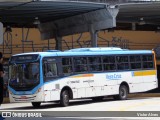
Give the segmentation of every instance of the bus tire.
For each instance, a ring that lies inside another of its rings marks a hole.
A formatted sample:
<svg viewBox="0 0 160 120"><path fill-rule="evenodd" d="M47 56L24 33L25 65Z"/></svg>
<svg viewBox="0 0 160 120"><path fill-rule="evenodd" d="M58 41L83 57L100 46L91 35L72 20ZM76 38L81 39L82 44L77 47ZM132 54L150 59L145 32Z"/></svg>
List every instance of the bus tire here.
<svg viewBox="0 0 160 120"><path fill-rule="evenodd" d="M65 91L62 91L60 98L60 105L63 107L65 107L69 105L69 92L67 90L63 90Z"/></svg>
<svg viewBox="0 0 160 120"><path fill-rule="evenodd" d="M119 94L112 97L116 100L126 100L128 96L128 90L127 86L123 85L121 85L119 89Z"/></svg>
<svg viewBox="0 0 160 120"><path fill-rule="evenodd" d="M32 106L35 108L36 108L40 107L41 103L42 102L32 102Z"/></svg>

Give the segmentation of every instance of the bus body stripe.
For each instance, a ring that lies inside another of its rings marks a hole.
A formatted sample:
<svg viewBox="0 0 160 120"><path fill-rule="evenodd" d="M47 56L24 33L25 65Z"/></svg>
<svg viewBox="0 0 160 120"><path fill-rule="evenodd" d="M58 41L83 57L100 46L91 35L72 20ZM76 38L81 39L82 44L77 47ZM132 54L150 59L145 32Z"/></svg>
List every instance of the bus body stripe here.
<svg viewBox="0 0 160 120"><path fill-rule="evenodd" d="M95 75L93 74L85 74L81 75L72 76L69 78L75 78L88 77L93 77Z"/></svg>
<svg viewBox="0 0 160 120"><path fill-rule="evenodd" d="M156 70L151 70L147 71L138 71L134 72L134 76L145 76L152 75L156 75Z"/></svg>

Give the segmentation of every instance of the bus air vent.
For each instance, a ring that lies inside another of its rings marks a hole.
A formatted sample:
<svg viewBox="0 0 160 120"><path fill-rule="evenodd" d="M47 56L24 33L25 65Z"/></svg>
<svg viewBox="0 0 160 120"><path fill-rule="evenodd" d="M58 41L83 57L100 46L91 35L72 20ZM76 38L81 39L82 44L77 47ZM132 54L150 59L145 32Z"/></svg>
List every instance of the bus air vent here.
<svg viewBox="0 0 160 120"><path fill-rule="evenodd" d="M48 50L45 52L62 52L59 50Z"/></svg>
<svg viewBox="0 0 160 120"><path fill-rule="evenodd" d="M121 48L117 47L99 47L95 48L80 48L68 50L64 51L67 52L86 52L84 51L91 52L101 52L112 51L116 51L123 50Z"/></svg>

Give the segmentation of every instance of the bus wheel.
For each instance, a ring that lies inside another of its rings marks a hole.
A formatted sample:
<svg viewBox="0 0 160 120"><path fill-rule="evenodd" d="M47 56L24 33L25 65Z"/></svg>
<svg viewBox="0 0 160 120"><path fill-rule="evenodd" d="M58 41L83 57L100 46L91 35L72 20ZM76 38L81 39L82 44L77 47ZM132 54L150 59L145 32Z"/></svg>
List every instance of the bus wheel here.
<svg viewBox="0 0 160 120"><path fill-rule="evenodd" d="M62 91L60 99L60 105L63 107L65 107L69 105L69 94L67 90L63 90L65 91Z"/></svg>
<svg viewBox="0 0 160 120"><path fill-rule="evenodd" d="M32 106L36 108L40 107L41 103L42 102L32 102Z"/></svg>
<svg viewBox="0 0 160 120"><path fill-rule="evenodd" d="M125 85L121 85L119 89L119 95L116 95L112 97L116 100L126 100L128 96L128 89Z"/></svg>

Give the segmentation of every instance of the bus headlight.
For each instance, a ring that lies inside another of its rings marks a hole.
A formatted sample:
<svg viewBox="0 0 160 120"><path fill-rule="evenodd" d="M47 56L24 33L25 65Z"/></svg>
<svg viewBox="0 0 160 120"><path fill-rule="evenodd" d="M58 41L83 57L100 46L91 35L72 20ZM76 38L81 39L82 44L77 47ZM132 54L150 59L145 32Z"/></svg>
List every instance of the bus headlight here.
<svg viewBox="0 0 160 120"><path fill-rule="evenodd" d="M40 92L41 92L42 88L39 88L36 92L36 94Z"/></svg>

